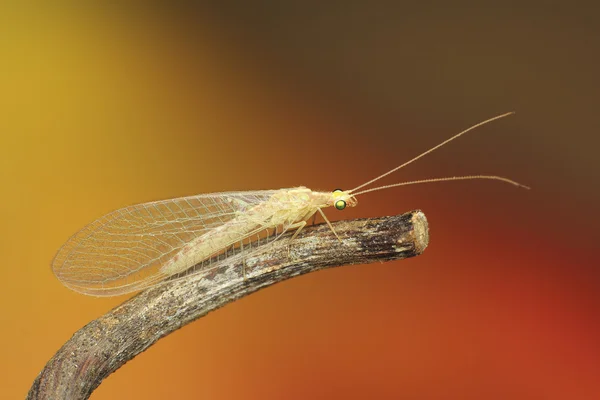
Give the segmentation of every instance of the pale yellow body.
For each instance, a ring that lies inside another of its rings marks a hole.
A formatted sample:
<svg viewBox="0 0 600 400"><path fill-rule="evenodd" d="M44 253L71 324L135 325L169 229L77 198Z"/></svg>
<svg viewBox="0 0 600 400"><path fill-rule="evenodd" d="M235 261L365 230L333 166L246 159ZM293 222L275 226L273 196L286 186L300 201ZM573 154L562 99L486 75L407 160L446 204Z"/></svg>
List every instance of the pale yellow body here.
<svg viewBox="0 0 600 400"><path fill-rule="evenodd" d="M334 201L340 198L350 199L350 196L340 195L335 196L330 192L315 192L305 187L277 190L267 201L255 205L241 212L233 219L189 242L172 258L164 264L160 271L168 276L182 272L228 247L266 229L274 229L281 226L284 230L297 229L297 233L319 209L333 205ZM354 206L357 201L348 200L350 206Z"/></svg>
<svg viewBox="0 0 600 400"><path fill-rule="evenodd" d="M85 227L62 246L52 263L54 273L65 285L76 291L97 296L112 296L140 290L155 285L174 275L182 273L199 264L218 255L231 246L239 244L268 229L281 228L282 232L294 230L298 233L315 212L341 199L347 199L350 206L357 204L351 196L341 192L331 193L315 192L305 187L287 189L209 194L141 204L114 211ZM207 272L210 268L200 268L197 272Z"/></svg>

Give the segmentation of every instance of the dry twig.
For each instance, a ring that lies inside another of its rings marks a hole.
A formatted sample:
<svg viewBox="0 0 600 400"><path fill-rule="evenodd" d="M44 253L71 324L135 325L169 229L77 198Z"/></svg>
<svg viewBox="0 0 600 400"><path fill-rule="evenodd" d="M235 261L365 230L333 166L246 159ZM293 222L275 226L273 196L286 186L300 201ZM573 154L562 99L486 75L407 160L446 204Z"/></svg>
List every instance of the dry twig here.
<svg viewBox="0 0 600 400"><path fill-rule="evenodd" d="M103 379L160 339L181 327L228 303L285 279L330 267L388 261L407 258L422 254L428 243L428 225L423 212L414 211L397 216L334 222L334 227L344 243L338 241L325 224L306 227L289 246L285 238L259 247L249 255L234 254L220 263L216 273L208 277L201 274L192 275L151 288L126 301L103 316L89 323L74 334L51 359L35 380L28 394L28 399L87 399ZM245 261L246 280L242 272Z"/></svg>

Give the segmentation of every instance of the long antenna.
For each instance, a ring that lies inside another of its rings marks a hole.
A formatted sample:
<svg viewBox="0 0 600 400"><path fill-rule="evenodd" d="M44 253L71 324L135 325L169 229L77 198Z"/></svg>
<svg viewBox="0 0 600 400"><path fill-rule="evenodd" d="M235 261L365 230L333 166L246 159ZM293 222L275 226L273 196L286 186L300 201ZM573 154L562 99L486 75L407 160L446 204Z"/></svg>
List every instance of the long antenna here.
<svg viewBox="0 0 600 400"><path fill-rule="evenodd" d="M472 175L470 176L457 176L453 177L433 178L421 180L405 182L398 183L364 190L357 193L353 193L352 195L355 196L374 191L381 190L394 187L401 186L416 184L437 182L461 180L482 179L497 180L512 184L516 186L521 187L527 189L531 188L527 186L517 182L504 177L484 175Z"/></svg>
<svg viewBox="0 0 600 400"><path fill-rule="evenodd" d="M472 130L490 122L503 118L510 115L514 114L514 112L509 112L504 114L493 117L470 127L437 145L414 158L407 162L367 182L351 190L350 193L351 193L376 181L406 166L428 154L441 147L453 140ZM365 194L365 191L361 192Z"/></svg>

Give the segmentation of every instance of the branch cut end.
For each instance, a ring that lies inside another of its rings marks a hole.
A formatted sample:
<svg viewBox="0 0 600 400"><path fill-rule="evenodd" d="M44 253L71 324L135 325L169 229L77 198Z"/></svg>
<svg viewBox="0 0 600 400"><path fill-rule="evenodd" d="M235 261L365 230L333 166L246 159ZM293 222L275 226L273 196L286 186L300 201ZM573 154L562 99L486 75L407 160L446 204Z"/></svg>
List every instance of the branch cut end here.
<svg viewBox="0 0 600 400"><path fill-rule="evenodd" d="M427 247L429 243L429 230L427 218L423 212L419 210L415 210L412 213L411 223L412 221L414 239L415 253L418 255L422 254Z"/></svg>

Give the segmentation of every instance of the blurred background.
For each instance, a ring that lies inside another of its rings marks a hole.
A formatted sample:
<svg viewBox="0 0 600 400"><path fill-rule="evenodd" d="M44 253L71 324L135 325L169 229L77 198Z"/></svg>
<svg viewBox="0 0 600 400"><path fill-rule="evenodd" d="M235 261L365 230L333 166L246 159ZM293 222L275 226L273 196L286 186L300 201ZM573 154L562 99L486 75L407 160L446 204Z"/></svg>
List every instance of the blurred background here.
<svg viewBox="0 0 600 400"><path fill-rule="evenodd" d="M214 399L507 399L591 399L600 397L600 309L598 260L599 184L600 29L597 5L473 4L466 3L253 1L192 7L158 6L2 5L0 11L0 167L1 329L0 398L23 398L46 362L74 332L127 298L88 298L63 287L49 269L53 255L65 240L84 225L114 209L141 202L218 191L285 188L301 185L316 189L352 188L407 160L473 124L511 110L517 114L481 128L386 179L383 183L462 174L499 174L531 186L531 192L492 181L453 182L398 188L362 196L358 207L342 213L327 209L330 220L398 214L414 209L423 209L430 223L430 245L422 256L405 261L332 269L284 282L235 302L166 337L105 380L91 399L209 398Z"/></svg>

